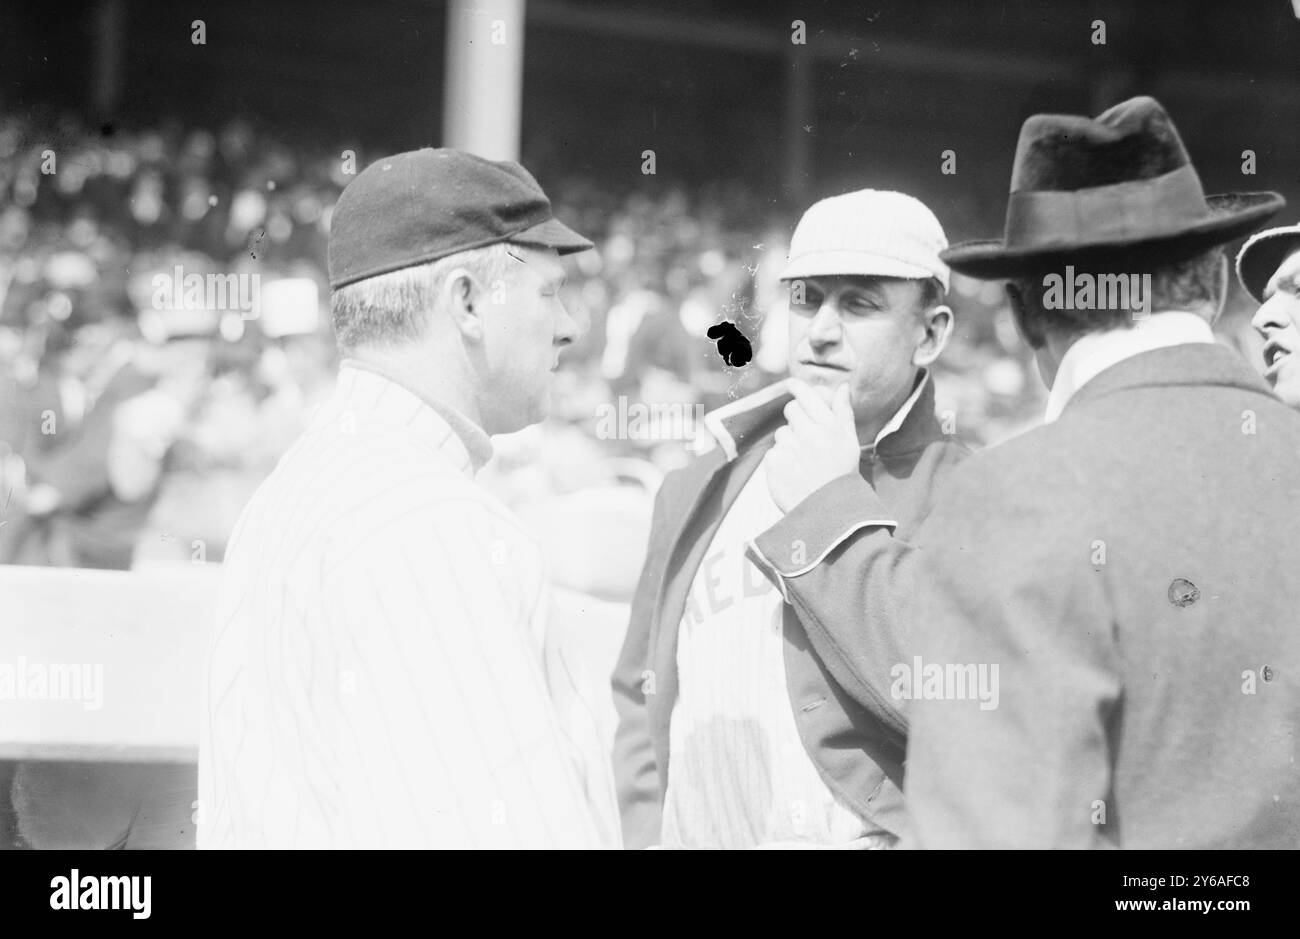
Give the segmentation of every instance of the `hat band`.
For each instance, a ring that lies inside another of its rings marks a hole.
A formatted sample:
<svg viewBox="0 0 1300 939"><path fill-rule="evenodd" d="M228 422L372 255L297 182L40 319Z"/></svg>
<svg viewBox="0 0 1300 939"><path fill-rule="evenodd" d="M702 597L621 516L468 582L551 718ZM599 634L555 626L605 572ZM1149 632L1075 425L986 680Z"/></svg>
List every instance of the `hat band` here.
<svg viewBox="0 0 1300 939"><path fill-rule="evenodd" d="M1138 180L1074 191L1024 191L1010 193L1006 217L1006 244L1008 248L1066 248L1089 244L1138 241L1179 234L1209 219L1210 213L1198 175L1189 163L1175 170L1152 179Z"/></svg>

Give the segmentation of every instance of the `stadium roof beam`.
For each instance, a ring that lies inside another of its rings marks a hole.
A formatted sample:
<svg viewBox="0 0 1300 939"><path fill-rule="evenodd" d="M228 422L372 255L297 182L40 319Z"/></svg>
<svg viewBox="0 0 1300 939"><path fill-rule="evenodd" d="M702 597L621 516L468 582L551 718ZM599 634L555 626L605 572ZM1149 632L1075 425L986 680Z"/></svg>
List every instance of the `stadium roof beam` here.
<svg viewBox="0 0 1300 939"><path fill-rule="evenodd" d="M556 0L529 0L527 18L530 24L634 40L707 48L780 59L786 74L782 108L783 178L786 196L801 203L812 182L811 138L803 129L815 122L814 68L818 61L852 62L901 74L926 74L1016 83L1036 83L1053 79L1085 85L1089 79L1084 61L969 49L884 35L857 38L840 33L811 32L807 45L792 44L790 24L783 17L769 28L720 19L701 21L622 7L579 7Z"/></svg>
<svg viewBox="0 0 1300 939"><path fill-rule="evenodd" d="M862 64L875 64L899 71L1011 81L1037 82L1052 78L1084 82L1086 75L1084 58L1069 59L1002 50L976 49L873 33L869 38L813 31L809 33L810 42L802 49L819 59L840 61L849 57ZM615 6L596 8L579 7L556 0L529 0L527 20L540 25L639 40L722 49L736 53L784 57L790 49L790 26L783 18L770 29L723 19L703 21Z"/></svg>
<svg viewBox="0 0 1300 939"><path fill-rule="evenodd" d="M837 61L851 58L859 64L883 66L900 73L922 73L933 76L1035 84L1050 80L1070 82L1088 90L1098 67L1105 69L1115 66L1097 63L1091 55L1038 54L1020 49L963 46L950 43L911 39L882 32L860 37L812 31L806 50L819 59ZM580 7L562 0L528 0L527 18L530 23L631 39L722 49L738 53L783 57L791 48L789 24L783 20L768 28L732 20L683 17L645 11L615 4L599 7ZM1213 74L1184 68L1156 72L1156 82L1195 82L1200 90L1225 99L1244 92L1300 97L1300 80L1281 74L1252 78L1238 72L1224 70Z"/></svg>

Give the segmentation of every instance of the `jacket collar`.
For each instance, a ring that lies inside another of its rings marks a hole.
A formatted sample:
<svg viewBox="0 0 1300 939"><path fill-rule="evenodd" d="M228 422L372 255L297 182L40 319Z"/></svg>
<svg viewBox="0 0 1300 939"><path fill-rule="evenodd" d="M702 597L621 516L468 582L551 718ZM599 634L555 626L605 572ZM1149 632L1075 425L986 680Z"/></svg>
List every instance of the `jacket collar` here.
<svg viewBox="0 0 1300 939"><path fill-rule="evenodd" d="M1049 423L1057 419L1073 395L1100 373L1123 360L1147 351L1188 343L1215 343L1214 335L1208 323L1196 314L1179 311L1158 312L1138 321L1131 326L1086 334L1075 341L1063 357L1049 394L1044 421Z"/></svg>
<svg viewBox="0 0 1300 939"><path fill-rule="evenodd" d="M1063 419L1075 408L1085 403L1112 393L1140 387L1167 387L1224 386L1256 392L1272 399L1272 393L1266 384L1237 352L1217 343L1189 343L1150 350L1131 356L1103 371L1076 392L1063 412Z"/></svg>
<svg viewBox="0 0 1300 939"><path fill-rule="evenodd" d="M703 421L707 434L697 441L697 449L706 454L715 444L721 449L726 462L730 462L755 442L771 434L784 423L783 412L785 405L793 399L786 379L706 414ZM861 446L865 455L889 456L914 451L941 434L934 416L934 388L929 371L923 369L912 393L877 436L874 443Z"/></svg>
<svg viewBox="0 0 1300 939"><path fill-rule="evenodd" d="M861 447L865 454L873 453L883 456L899 455L920 449L941 434L934 413L935 402L934 387L929 371L923 369L912 393L896 413L878 434L873 444Z"/></svg>

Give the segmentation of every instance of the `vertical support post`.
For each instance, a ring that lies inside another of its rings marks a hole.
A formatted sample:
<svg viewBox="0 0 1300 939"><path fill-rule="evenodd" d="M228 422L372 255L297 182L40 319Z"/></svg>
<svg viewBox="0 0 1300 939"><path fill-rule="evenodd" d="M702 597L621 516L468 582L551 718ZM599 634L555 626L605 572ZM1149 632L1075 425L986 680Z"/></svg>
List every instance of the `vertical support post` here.
<svg viewBox="0 0 1300 939"><path fill-rule="evenodd" d="M521 125L525 0L450 0L448 7L443 132L443 145L471 152L490 159L519 159Z"/></svg>

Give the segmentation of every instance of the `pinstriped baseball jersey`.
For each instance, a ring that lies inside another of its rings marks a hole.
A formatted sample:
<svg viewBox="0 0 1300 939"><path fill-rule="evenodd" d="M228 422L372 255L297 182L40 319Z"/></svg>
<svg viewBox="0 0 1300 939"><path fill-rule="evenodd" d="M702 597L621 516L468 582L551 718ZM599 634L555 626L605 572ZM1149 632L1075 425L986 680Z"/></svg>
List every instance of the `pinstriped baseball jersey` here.
<svg viewBox="0 0 1300 939"><path fill-rule="evenodd" d="M463 418L430 404L377 372L345 361L335 395L259 489L237 523L224 564L222 593L207 657L200 751L199 847L615 847L618 843L616 810L609 769L591 716L573 689L562 652L546 641L549 594L541 551L508 510L473 482L473 474L491 452L486 435Z"/></svg>
<svg viewBox="0 0 1300 939"><path fill-rule="evenodd" d="M765 465L761 462L723 519L695 576L679 628L676 658L680 685L670 724L671 773L665 795L661 841L664 847L728 849L778 845L826 846L862 844L870 829L824 782L801 741L788 694L785 668L782 595L743 555L747 540L782 518L769 493Z"/></svg>

